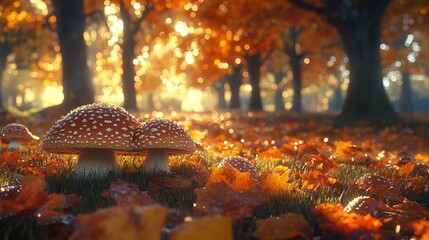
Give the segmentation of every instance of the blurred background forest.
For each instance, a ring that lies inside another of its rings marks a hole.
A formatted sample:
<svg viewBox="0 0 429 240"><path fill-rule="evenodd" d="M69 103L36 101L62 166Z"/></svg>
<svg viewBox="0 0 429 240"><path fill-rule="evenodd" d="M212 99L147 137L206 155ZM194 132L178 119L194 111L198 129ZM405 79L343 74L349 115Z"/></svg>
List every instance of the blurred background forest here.
<svg viewBox="0 0 429 240"><path fill-rule="evenodd" d="M133 111L171 110L180 111L209 111L217 109L234 109L320 113L325 112L340 113L342 117L367 119L393 117L398 113L429 112L429 0L368 0L352 1L312 0L71 0L2 0L0 4L0 104L2 113L30 114L52 106L59 106L67 110L95 101L116 104Z"/></svg>

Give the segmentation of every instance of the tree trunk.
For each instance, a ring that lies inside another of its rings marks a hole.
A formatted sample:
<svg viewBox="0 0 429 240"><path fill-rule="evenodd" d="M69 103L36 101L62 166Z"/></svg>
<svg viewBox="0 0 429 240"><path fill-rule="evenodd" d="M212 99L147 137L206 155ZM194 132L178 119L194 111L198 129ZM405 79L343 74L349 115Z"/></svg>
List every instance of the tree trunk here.
<svg viewBox="0 0 429 240"><path fill-rule="evenodd" d="M225 98L225 85L226 81L225 77L221 77L218 81L215 82L213 86L217 93L218 97L218 106L216 106L220 109L226 109L227 107L226 101Z"/></svg>
<svg viewBox="0 0 429 240"><path fill-rule="evenodd" d="M398 122L400 118L391 105L383 85L381 69L381 60L379 51L380 39L381 22L385 9L392 0L388 0L332 1L324 0L322 5L313 4L303 0L288 0L296 5L315 12L325 18L325 20L339 31L345 50L349 60L350 72L350 80L344 105L340 114L337 119L337 123L342 124L353 124L360 121L365 121L373 123L387 123L389 124Z"/></svg>
<svg viewBox="0 0 429 240"><path fill-rule="evenodd" d="M154 111L155 109L154 94L155 93L151 92L147 94L147 104L148 108L147 111Z"/></svg>
<svg viewBox="0 0 429 240"><path fill-rule="evenodd" d="M275 96L275 110L278 111L282 112L285 111L285 107L283 97L283 90L284 90L282 85L283 74L280 72L276 72L275 75L275 82L277 86L277 88Z"/></svg>
<svg viewBox="0 0 429 240"><path fill-rule="evenodd" d="M345 28L340 30L347 55L349 59L350 73L350 82L348 87L347 94L341 113L338 119L341 122L346 122L350 123L360 121L366 121L374 123L392 123L398 121L399 117L395 112L390 103L382 81L381 60L379 51L380 41L380 28L382 12L373 22L358 20L354 22L354 28Z"/></svg>
<svg viewBox="0 0 429 240"><path fill-rule="evenodd" d="M64 99L63 104L67 111L82 105L94 102L94 91L92 82L89 76L89 71L87 63L87 50L85 41L83 35L85 27L83 0L53 0L53 4L55 9L55 13L57 20L57 30L62 58L62 69L63 87Z"/></svg>
<svg viewBox="0 0 429 240"><path fill-rule="evenodd" d="M123 85L124 103L123 105L125 109L132 111L137 111L136 94L135 83L134 79L135 73L135 69L133 63L133 59L136 57L134 52L136 43L134 37L133 31L129 17L124 17L124 14L129 14L125 9L121 8L122 15L124 24L124 33L122 47L122 67L123 71L122 76Z"/></svg>
<svg viewBox="0 0 429 240"><path fill-rule="evenodd" d="M4 108L3 95L3 75L5 70L7 66L7 58L12 51L12 49L9 43L7 42L1 42L0 45L0 112L3 112Z"/></svg>
<svg viewBox="0 0 429 240"><path fill-rule="evenodd" d="M343 105L343 101L341 85L337 85L336 87L335 85L334 92L332 108L333 110L337 110L341 109L342 105Z"/></svg>
<svg viewBox="0 0 429 240"><path fill-rule="evenodd" d="M251 87L252 85L251 96L249 106L249 110L254 110L259 111L263 110L261 95L260 86L260 69L262 65L261 55L259 54L256 54L252 55L247 55L246 58L249 74Z"/></svg>
<svg viewBox="0 0 429 240"><path fill-rule="evenodd" d="M300 61L301 63L301 58L298 54L294 53L295 54L290 54L290 61L293 77L292 81L293 85L293 96L292 107L291 111L294 112L302 112L302 106L301 102L302 96L301 92L302 84L302 75Z"/></svg>
<svg viewBox="0 0 429 240"><path fill-rule="evenodd" d="M228 83L230 87L231 96L230 103L230 109L240 109L241 106L240 101L240 87L243 81L242 76L242 65L238 65L233 67L233 71L232 75L228 76Z"/></svg>
<svg viewBox="0 0 429 240"><path fill-rule="evenodd" d="M402 74L402 83L400 101L400 111L404 113L409 113L413 112L412 95L412 88L410 79L410 75L409 71L403 71Z"/></svg>
<svg viewBox="0 0 429 240"><path fill-rule="evenodd" d="M301 52L298 40L301 33L303 29L296 26L293 26L288 29L287 33L287 37L284 41L285 48L283 50L285 54L289 56L290 61L290 65L293 77L292 81L293 87L292 112L302 112L302 96L301 92L302 84L302 75L301 62L304 57L307 53L305 52Z"/></svg>

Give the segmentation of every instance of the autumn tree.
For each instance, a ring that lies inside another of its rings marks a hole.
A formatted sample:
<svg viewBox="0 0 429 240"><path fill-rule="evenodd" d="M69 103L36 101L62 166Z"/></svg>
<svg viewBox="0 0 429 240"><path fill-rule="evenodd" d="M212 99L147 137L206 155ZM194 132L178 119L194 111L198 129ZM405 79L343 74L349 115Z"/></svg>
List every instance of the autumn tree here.
<svg viewBox="0 0 429 240"><path fill-rule="evenodd" d="M260 71L262 66L270 54L275 44L277 44L278 35L277 26L272 24L278 12L274 6L267 2L263 4L257 5L247 0L239 1L216 1L204 2L199 6L194 18L197 24L211 30L211 36L205 40L205 44L213 44L218 47L219 57L218 64L227 66L230 70L231 75L229 83L231 91L231 104L234 108L236 101L233 99L238 99L238 92L233 91L240 88L242 78L237 81L238 73L242 65L249 75L249 82L252 87L249 109L254 110L262 110L262 104L260 92ZM204 52L205 47L201 47L201 51ZM232 81L233 77L236 80Z"/></svg>
<svg viewBox="0 0 429 240"><path fill-rule="evenodd" d="M399 121L399 116L394 110L389 100L382 81L381 60L379 50L380 44L381 22L386 8L392 0L387 0L373 1L369 0L349 1L331 1L325 0L314 3L303 0L290 0L293 4L316 13L323 17L328 23L337 29L341 37L344 48L349 60L350 74L350 81L344 105L338 119L341 122L354 122L362 120L373 122L387 122L392 123Z"/></svg>
<svg viewBox="0 0 429 240"><path fill-rule="evenodd" d="M89 69L87 63L87 49L83 34L85 30L85 23L84 0L69 1L57 0L51 0L54 8L54 14L56 18L56 31L57 31L62 59L62 66L63 86L64 100L63 104L65 108L69 110L82 105L94 102L94 91L92 82L89 73Z"/></svg>
<svg viewBox="0 0 429 240"><path fill-rule="evenodd" d="M12 53L14 56L14 61L19 68L25 67L22 65L29 66L35 51L40 43L37 39L40 35L41 30L43 26L44 19L42 14L39 14L27 3L16 0L4 0L0 6L0 109L4 108L2 93L2 77L8 63L8 58Z"/></svg>
<svg viewBox="0 0 429 240"><path fill-rule="evenodd" d="M165 14L172 9L181 9L186 1L182 0L168 1L138 0L140 1L116 0L106 2L103 0L93 0L89 2L92 7L100 9L103 8L105 3L111 6L112 13L105 13L107 17L115 15L117 19L122 21L122 33L115 42L121 49L122 71L122 86L124 97L124 107L129 110L137 110L136 93L136 66L138 58L142 52L142 48L146 45L151 45L149 41L155 41L157 36L154 34L150 35L149 33L154 31L160 34L163 33L163 37L168 37L168 32L172 30L167 27Z"/></svg>
<svg viewBox="0 0 429 240"><path fill-rule="evenodd" d="M399 99L399 112L409 113L413 111L413 105L412 101L413 91L411 83L411 75L419 73L425 73L425 68L429 59L425 53L428 49L422 46L427 40L427 25L429 21L429 16L428 11L429 7L429 3L424 4L411 1L394 1L387 9L383 24L382 38L383 40L382 48L383 64L385 71L398 70L401 74L401 89Z"/></svg>

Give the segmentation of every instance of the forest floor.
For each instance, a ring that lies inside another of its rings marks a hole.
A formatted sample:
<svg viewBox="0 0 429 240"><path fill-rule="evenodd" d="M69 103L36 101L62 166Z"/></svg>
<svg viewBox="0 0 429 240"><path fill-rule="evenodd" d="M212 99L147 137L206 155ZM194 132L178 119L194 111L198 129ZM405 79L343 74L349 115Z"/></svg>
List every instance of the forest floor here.
<svg viewBox="0 0 429 240"><path fill-rule="evenodd" d="M297 115L274 113L238 112L187 113L135 113L140 121L161 117L177 121L198 144L197 151L191 154L170 157L171 174L141 171L145 156L118 156L119 172L102 175L78 175L73 170L77 156L51 154L42 150L42 139L18 151L8 152L5 144L1 144L0 161L0 239L142 239L211 239L311 239L318 236L328 239L427 239L429 232L429 119L426 115L411 115L406 117L407 121L394 126L369 126L363 123L354 127L333 127L331 115ZM12 122L22 123L41 138L61 115L53 113L43 117L18 118L7 116L0 117L0 127ZM245 170L225 162L238 155L252 164Z"/></svg>

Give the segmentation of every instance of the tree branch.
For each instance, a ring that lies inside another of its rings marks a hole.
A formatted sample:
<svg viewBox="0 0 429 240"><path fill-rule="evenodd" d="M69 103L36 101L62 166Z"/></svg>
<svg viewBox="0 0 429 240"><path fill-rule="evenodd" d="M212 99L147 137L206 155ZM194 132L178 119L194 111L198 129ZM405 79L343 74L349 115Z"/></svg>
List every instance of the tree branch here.
<svg viewBox="0 0 429 240"><path fill-rule="evenodd" d="M85 15L85 18L98 17L100 17L101 21L106 28L109 29L108 24L105 17L104 13L100 10L97 10Z"/></svg>
<svg viewBox="0 0 429 240"><path fill-rule="evenodd" d="M318 7L305 1L301 0L289 0L289 2L297 6L307 10L315 12L319 14L322 14L325 10L324 8Z"/></svg>
<svg viewBox="0 0 429 240"><path fill-rule="evenodd" d="M150 12L151 12L155 9L151 4L147 3L141 17L137 19L136 24L135 22L133 30L133 35L136 35L140 28L143 21L146 19Z"/></svg>

